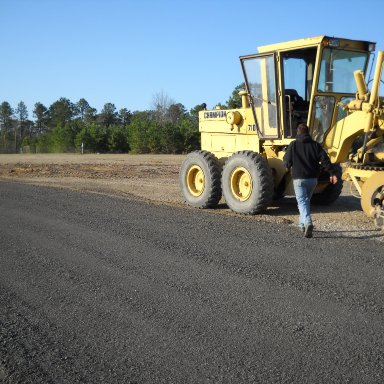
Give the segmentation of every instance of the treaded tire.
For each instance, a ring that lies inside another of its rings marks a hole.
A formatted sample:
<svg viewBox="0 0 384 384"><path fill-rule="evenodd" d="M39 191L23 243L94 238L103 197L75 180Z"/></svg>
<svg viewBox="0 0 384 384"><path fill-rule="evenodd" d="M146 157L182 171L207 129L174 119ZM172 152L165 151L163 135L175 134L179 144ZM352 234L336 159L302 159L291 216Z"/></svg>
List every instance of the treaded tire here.
<svg viewBox="0 0 384 384"><path fill-rule="evenodd" d="M222 175L222 190L227 204L230 209L237 213L252 215L264 211L273 199L273 179L272 172L266 160L260 155L251 151L239 151L230 157L225 163Z"/></svg>
<svg viewBox="0 0 384 384"><path fill-rule="evenodd" d="M181 165L179 176L179 180L181 191L186 203L192 207L201 208L211 208L216 207L222 195L221 186L221 167L217 158L211 153L207 151L201 150L189 153Z"/></svg>
<svg viewBox="0 0 384 384"><path fill-rule="evenodd" d="M334 172L337 177L337 183L333 184L329 183L329 184L322 192L313 195L311 199L311 203L318 205L329 205L336 201L341 193L343 188L342 171L342 167L338 164L334 164ZM326 173L325 178L329 177L328 173Z"/></svg>

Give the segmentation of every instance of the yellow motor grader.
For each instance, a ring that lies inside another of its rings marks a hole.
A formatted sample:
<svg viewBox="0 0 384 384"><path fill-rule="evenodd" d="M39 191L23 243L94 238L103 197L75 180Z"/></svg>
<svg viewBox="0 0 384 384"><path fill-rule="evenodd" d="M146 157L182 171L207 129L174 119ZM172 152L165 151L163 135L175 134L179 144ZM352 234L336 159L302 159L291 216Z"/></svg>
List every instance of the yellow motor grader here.
<svg viewBox="0 0 384 384"><path fill-rule="evenodd" d="M312 198L313 203L330 204L338 198L342 190L344 180L350 180L361 197L361 205L364 213L375 219L376 226L384 228L384 100L379 96L384 59L384 51L377 52L373 81L369 80L374 60L375 43L324 36L320 36L260 47L258 53L239 57L244 76L245 89L239 93L242 106L237 109L223 109L219 107L199 112L199 130L201 134L201 150L188 154L182 164L180 171L180 186L186 202L193 207L208 208L216 206L223 195L229 208L238 213L255 214L264 211L274 199L294 194L291 176L283 164L283 157L288 144L295 139L297 125L304 122L310 127L311 137L320 143L328 154L339 177L336 184L329 184L329 176L323 171L319 176L317 187Z"/></svg>

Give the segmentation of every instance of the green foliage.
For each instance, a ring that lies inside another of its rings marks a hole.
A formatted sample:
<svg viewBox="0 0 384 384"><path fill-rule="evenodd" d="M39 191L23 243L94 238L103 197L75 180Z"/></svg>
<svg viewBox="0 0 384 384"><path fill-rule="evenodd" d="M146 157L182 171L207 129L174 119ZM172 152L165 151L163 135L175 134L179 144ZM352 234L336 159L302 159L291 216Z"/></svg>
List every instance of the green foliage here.
<svg viewBox="0 0 384 384"><path fill-rule="evenodd" d="M124 126L114 125L109 127L108 144L109 151L113 152L117 152L126 153L129 151L128 134L128 129Z"/></svg>
<svg viewBox="0 0 384 384"><path fill-rule="evenodd" d="M33 106L35 107L33 113L33 114L36 119L36 131L35 129L36 134L40 134L45 132L47 130L49 122L49 115L48 110L42 103L38 102Z"/></svg>
<svg viewBox="0 0 384 384"><path fill-rule="evenodd" d="M49 133L44 133L37 138L33 141L33 145L36 153L51 153L52 151L52 142L51 137Z"/></svg>
<svg viewBox="0 0 384 384"><path fill-rule="evenodd" d="M0 151L4 153L10 153L15 152L15 147L16 135L14 133L16 129L16 125L12 119L14 111L8 102L5 101L0 104Z"/></svg>
<svg viewBox="0 0 384 384"><path fill-rule="evenodd" d="M52 104L49 109L49 114L52 126L64 125L72 120L75 114L75 107L73 103L69 100L65 98L61 98Z"/></svg>
<svg viewBox="0 0 384 384"><path fill-rule="evenodd" d="M84 152L92 153L93 152L98 152L95 150L96 146L95 143L91 134L88 126L84 126L76 135L74 142L77 151L81 151L81 147L83 143L84 147Z"/></svg>
<svg viewBox="0 0 384 384"><path fill-rule="evenodd" d="M127 108L121 108L119 112L119 120L120 122L124 127L129 124L131 120L132 114Z"/></svg>
<svg viewBox="0 0 384 384"><path fill-rule="evenodd" d="M96 121L97 117L97 110L94 108L90 107L85 111L84 120L87 124L90 124Z"/></svg>
<svg viewBox="0 0 384 384"><path fill-rule="evenodd" d="M12 124L12 116L14 112L9 103L5 101L0 104L0 118L1 128L2 130L6 130L10 128Z"/></svg>
<svg viewBox="0 0 384 384"><path fill-rule="evenodd" d="M99 116L99 120L102 125L106 127L108 127L113 124L117 122L118 118L118 113L117 113L115 105L111 103L106 103L103 108Z"/></svg>
<svg viewBox="0 0 384 384"><path fill-rule="evenodd" d="M117 112L114 103L106 103L99 114L83 97L75 104L65 98L61 98L48 107L39 102L34 105L33 115L35 121L28 120L28 112L24 103L20 101L15 110L5 101L0 104L0 152L11 152L23 150L37 153L50 152L80 152L82 148L87 153L105 153L109 152L118 153L186 153L200 148L200 135L198 127L198 112L207 108L205 104L197 105L188 112L183 104L175 102L162 92L154 96L154 106L153 110L131 112L126 108L122 108ZM235 88L227 103L229 108L236 108L242 105L238 92L243 87L244 83Z"/></svg>
<svg viewBox="0 0 384 384"><path fill-rule="evenodd" d="M193 117L188 117L184 119L179 123L179 129L181 134L182 142L180 146L181 148L181 152L185 152L187 153L195 150L200 149L200 134L198 129L198 125Z"/></svg>
<svg viewBox="0 0 384 384"><path fill-rule="evenodd" d="M98 124L94 123L90 126L90 134L92 138L92 140L94 144L93 152L104 153L108 152L108 135L107 128Z"/></svg>
<svg viewBox="0 0 384 384"><path fill-rule="evenodd" d="M28 118L28 111L26 106L24 102L22 101L21 100L18 104L16 109L15 112L19 121L22 122L26 121Z"/></svg>
<svg viewBox="0 0 384 384"><path fill-rule="evenodd" d="M139 112L133 114L131 123L129 127L129 134L128 138L131 150L134 153L146 153L150 152L149 146L149 142L151 140L152 146L154 141L153 137L149 140L149 125L152 123L147 112ZM150 133L153 135L153 128Z"/></svg>
<svg viewBox="0 0 384 384"><path fill-rule="evenodd" d="M64 127L59 125L53 129L51 133L49 138L51 142L51 151L57 153L62 153L69 152L73 151L74 147L72 132L67 123Z"/></svg>
<svg viewBox="0 0 384 384"><path fill-rule="evenodd" d="M193 107L190 111L190 115L195 118L198 119L198 113L201 111L206 109L206 104L204 103L196 105L194 108Z"/></svg>
<svg viewBox="0 0 384 384"><path fill-rule="evenodd" d="M227 107L230 109L234 109L241 108L242 105L241 100L241 96L240 98L239 93L241 90L245 90L245 84L244 82L236 86L227 102Z"/></svg>
<svg viewBox="0 0 384 384"><path fill-rule="evenodd" d="M91 108L88 102L83 98L82 98L76 103L75 108L75 112L79 117L83 122L89 109Z"/></svg>

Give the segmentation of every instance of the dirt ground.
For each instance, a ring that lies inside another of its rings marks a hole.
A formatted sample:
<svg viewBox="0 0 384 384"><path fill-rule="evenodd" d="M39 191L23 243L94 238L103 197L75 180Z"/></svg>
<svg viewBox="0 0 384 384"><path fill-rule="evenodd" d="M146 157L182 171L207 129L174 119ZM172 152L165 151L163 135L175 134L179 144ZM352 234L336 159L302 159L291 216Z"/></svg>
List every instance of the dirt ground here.
<svg viewBox="0 0 384 384"><path fill-rule="evenodd" d="M39 185L66 188L83 191L136 198L158 204L173 206L186 206L181 195L178 180L179 169L184 157L183 155L109 155L95 154L91 155L69 154L17 154L13 155L0 155L0 180L11 180ZM365 216L360 207L359 199L352 196L349 183L345 183L343 192L339 199L332 205L327 207L313 207L313 215L315 230L319 232L327 232L341 236L378 239L383 242L382 232L376 229L372 220ZM294 197L286 197L269 208L265 214L244 217L253 222L275 222L296 225L298 214ZM224 202L220 202L219 208L207 211L214 214L237 215L228 209Z"/></svg>

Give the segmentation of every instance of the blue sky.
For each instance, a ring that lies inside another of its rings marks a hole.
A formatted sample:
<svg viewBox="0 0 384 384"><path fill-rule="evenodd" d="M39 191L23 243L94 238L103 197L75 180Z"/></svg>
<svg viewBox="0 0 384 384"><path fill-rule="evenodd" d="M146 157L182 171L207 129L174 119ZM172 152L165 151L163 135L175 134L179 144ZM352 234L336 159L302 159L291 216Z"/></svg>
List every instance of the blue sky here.
<svg viewBox="0 0 384 384"><path fill-rule="evenodd" d="M267 1L249 0L197 0L191 1L167 0L0 0L0 35L2 40L0 58L0 102L8 101L14 109L21 100L27 105L30 120L35 102L40 102L48 107L62 96L76 102L83 97L99 112L106 102L114 103L117 109L126 108L132 111L152 108L153 96L162 92L175 101L183 104L188 110L205 101L210 109L220 102L226 102L236 85L243 81L238 56L256 52L257 46L313 36L326 35L377 42L377 48L384 50L383 12L384 4L383 0L369 0L369 8L359 0L342 1L274 0Z"/></svg>

